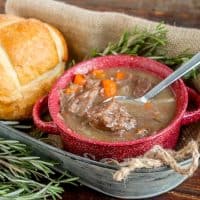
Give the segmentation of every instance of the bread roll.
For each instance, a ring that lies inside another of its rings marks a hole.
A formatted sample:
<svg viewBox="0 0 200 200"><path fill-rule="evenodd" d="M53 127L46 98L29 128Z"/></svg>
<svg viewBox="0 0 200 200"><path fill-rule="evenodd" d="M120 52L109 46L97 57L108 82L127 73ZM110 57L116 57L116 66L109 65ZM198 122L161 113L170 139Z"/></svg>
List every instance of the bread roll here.
<svg viewBox="0 0 200 200"><path fill-rule="evenodd" d="M31 118L32 108L37 99L46 94L47 94L55 80L61 75L64 70L65 64L68 58L67 46L61 33L55 28L47 24L35 19L27 19L6 15L0 15L0 119L9 120L18 120Z"/></svg>

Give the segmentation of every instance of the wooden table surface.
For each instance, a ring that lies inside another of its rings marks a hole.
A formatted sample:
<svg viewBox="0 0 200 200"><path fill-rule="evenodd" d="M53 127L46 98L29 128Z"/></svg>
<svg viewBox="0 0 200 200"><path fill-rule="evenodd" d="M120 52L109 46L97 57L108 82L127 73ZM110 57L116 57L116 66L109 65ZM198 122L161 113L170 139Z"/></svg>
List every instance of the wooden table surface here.
<svg viewBox="0 0 200 200"><path fill-rule="evenodd" d="M115 11L137 16L157 21L164 21L170 24L174 24L178 26L193 27L200 28L200 0L139 0L87 0L59 0L75 5L93 10L108 11ZM153 200L200 200L200 167L195 174L190 178L178 187L172 191L160 196L150 199ZM113 200L116 198L112 198L90 189L83 186L78 187L70 186L66 186L65 192L63 196L63 200ZM4 8L5 0L0 0L0 10L2 14L4 12Z"/></svg>

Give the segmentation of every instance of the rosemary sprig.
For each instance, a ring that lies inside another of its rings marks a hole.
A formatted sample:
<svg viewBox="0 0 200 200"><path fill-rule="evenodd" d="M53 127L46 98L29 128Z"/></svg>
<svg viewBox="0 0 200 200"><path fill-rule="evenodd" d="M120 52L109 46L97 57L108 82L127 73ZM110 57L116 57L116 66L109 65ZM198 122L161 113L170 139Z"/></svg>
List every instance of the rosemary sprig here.
<svg viewBox="0 0 200 200"><path fill-rule="evenodd" d="M0 138L0 200L8 200L12 199L19 200L30 200L49 199L47 198L56 199L61 199L61 195L63 191L61 184L66 183L75 184L78 179L77 177L73 177L67 173L64 174L60 177L56 177L55 172L52 167L55 165L51 162L44 161L37 157L30 156L30 152L26 145L20 143L20 142L12 140L7 140Z"/></svg>
<svg viewBox="0 0 200 200"><path fill-rule="evenodd" d="M171 57L167 56L166 47L168 43L167 38L167 30L164 24L162 23L161 23L156 26L155 30L151 31L146 30L142 30L137 27L133 29L133 31L128 32L130 31L125 32L117 42L113 43L109 43L105 49L103 51L93 50L90 57L94 57L98 56L123 54L135 55L147 57L154 59L163 63L174 69L178 67L184 62L191 58L194 55L187 53L187 49L180 54L176 56ZM185 77L186 79L191 78L195 78L197 73L199 73L198 69L193 71L193 72L186 75Z"/></svg>
<svg viewBox="0 0 200 200"><path fill-rule="evenodd" d="M164 46L167 44L167 40L166 35L167 31L164 25L161 23L151 32L147 30L141 30L137 27L134 28L133 31L129 32L128 31L124 33L121 37L118 42L114 43L109 43L107 47L101 52L95 51L92 52L92 57L101 56L112 54L125 54L136 55L149 56L158 55L158 52L162 46Z"/></svg>
<svg viewBox="0 0 200 200"><path fill-rule="evenodd" d="M27 122L11 121L0 121L0 123L4 124L5 125L10 126L10 127L22 130L28 130L32 128L32 124L28 124Z"/></svg>
<svg viewBox="0 0 200 200"><path fill-rule="evenodd" d="M65 68L66 69L67 69L75 65L76 63L75 59L71 59L67 64Z"/></svg>

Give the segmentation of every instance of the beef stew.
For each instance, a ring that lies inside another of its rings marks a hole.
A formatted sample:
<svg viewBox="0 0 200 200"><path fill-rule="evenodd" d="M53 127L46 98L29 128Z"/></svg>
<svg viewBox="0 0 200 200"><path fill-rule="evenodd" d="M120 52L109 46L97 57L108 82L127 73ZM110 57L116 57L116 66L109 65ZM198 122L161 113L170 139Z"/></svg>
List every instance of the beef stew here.
<svg viewBox="0 0 200 200"><path fill-rule="evenodd" d="M93 140L114 142L119 141L129 141L155 134L160 130L166 127L170 123L174 116L176 109L176 102L174 94L170 88L165 89L152 100L143 105L120 102L113 100L103 104L104 99L117 95L124 96L132 96L136 98L141 96L144 94L161 80L152 74L141 71L125 68L110 68L112 69L98 70L94 70L86 75L76 74L74 79L67 87L67 88L61 91L61 115L66 124L77 133L89 139Z"/></svg>

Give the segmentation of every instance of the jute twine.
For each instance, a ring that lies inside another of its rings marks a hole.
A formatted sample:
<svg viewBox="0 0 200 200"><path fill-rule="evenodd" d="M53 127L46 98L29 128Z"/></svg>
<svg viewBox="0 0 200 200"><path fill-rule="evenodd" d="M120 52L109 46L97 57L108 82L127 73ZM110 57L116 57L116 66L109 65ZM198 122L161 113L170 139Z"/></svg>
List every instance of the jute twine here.
<svg viewBox="0 0 200 200"><path fill-rule="evenodd" d="M193 128L193 127L190 128L185 129L185 134L187 134L187 141L188 139L189 141L186 145L179 150L178 151L170 150L165 149L158 145L155 146L145 154L141 157L128 159L121 163L117 163L121 168L114 173L113 178L113 179L117 181L121 181L127 178L128 175L133 171L137 169L144 168L155 168L160 167L166 165L168 166L176 172L183 175L188 176L192 176L198 167L200 155L199 151L200 141L200 129L195 129L196 136L192 139L188 138L188 137L192 137L191 132ZM191 157L192 160L190 164L186 166L181 166L180 161Z"/></svg>

